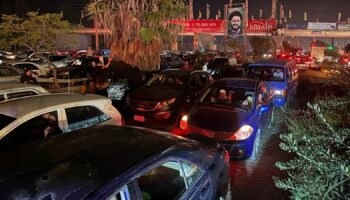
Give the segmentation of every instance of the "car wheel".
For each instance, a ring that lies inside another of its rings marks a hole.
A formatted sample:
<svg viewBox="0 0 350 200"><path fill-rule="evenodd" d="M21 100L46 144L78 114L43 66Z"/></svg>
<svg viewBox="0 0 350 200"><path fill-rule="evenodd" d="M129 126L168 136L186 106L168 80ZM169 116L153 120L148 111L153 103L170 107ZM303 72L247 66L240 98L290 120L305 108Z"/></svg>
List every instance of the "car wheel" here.
<svg viewBox="0 0 350 200"><path fill-rule="evenodd" d="M254 140L253 149L250 159L252 160L256 160L260 147L261 139L261 132L259 128L256 133L255 139Z"/></svg>

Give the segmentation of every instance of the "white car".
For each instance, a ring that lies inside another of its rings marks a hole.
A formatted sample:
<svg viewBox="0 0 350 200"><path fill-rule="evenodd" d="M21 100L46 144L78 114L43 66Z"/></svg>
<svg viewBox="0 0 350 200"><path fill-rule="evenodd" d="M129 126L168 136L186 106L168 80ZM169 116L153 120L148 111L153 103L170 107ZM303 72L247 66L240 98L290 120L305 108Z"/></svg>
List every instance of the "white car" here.
<svg viewBox="0 0 350 200"><path fill-rule="evenodd" d="M48 77L49 74L51 70L47 65L48 64L41 64L33 62L17 62L10 65L17 67L24 69L24 70L27 69L35 73L40 77Z"/></svg>
<svg viewBox="0 0 350 200"><path fill-rule="evenodd" d="M1 83L0 86L0 102L4 101L18 98L22 97L38 95L43 94L48 94L49 92L45 89L40 86L31 84L17 83Z"/></svg>
<svg viewBox="0 0 350 200"><path fill-rule="evenodd" d="M82 94L47 94L22 98L6 101L0 103L0 150L13 148L39 140L44 139L51 136L50 131L54 128L46 126L49 121L52 126L53 124L56 131L54 135L68 132L100 124L122 125L122 118L118 110L113 107L111 100L102 96L90 94L80 95Z"/></svg>

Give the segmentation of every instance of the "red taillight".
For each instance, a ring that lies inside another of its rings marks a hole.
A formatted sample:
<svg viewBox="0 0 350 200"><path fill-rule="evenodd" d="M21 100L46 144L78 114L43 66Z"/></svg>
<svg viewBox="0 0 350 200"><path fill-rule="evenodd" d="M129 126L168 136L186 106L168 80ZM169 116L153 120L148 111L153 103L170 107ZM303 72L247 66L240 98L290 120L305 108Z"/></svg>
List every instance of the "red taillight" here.
<svg viewBox="0 0 350 200"><path fill-rule="evenodd" d="M121 117L121 126L125 126L126 125L125 121L123 117Z"/></svg>
<svg viewBox="0 0 350 200"><path fill-rule="evenodd" d="M286 54L282 54L281 57L286 57Z"/></svg>
<svg viewBox="0 0 350 200"><path fill-rule="evenodd" d="M228 166L229 165L230 159L230 158L229 154L227 150L225 150L225 162Z"/></svg>
<svg viewBox="0 0 350 200"><path fill-rule="evenodd" d="M187 130L188 128L187 119L188 121L188 116L187 115L183 115L180 122L180 128L183 130Z"/></svg>
<svg viewBox="0 0 350 200"><path fill-rule="evenodd" d="M349 61L346 57L344 60L344 62L348 62Z"/></svg>

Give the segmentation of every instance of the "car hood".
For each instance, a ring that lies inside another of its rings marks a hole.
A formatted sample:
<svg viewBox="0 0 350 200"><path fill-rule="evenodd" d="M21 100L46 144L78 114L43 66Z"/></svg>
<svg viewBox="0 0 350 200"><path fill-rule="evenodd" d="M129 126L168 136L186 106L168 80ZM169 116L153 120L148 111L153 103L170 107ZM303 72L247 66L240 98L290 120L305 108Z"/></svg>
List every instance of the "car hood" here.
<svg viewBox="0 0 350 200"><path fill-rule="evenodd" d="M132 99L146 100L153 101L157 101L157 102L170 99L178 96L184 93L184 90L182 89L174 89L169 87L159 86L143 86L131 93L129 97Z"/></svg>
<svg viewBox="0 0 350 200"><path fill-rule="evenodd" d="M249 112L245 112L239 111L221 109L213 108L205 106L196 106L189 112L188 124L197 128L217 132L230 132L234 133L242 126L244 122L249 121Z"/></svg>

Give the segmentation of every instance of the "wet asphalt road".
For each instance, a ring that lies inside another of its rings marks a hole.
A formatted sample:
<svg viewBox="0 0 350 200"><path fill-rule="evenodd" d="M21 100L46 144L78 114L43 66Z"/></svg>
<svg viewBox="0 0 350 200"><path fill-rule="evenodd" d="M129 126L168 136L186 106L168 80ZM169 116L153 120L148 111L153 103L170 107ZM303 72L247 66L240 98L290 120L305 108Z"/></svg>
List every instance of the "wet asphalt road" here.
<svg viewBox="0 0 350 200"><path fill-rule="evenodd" d="M287 130L286 121L288 114L282 110L278 109L275 112L275 122L262 136L262 142L259 155L255 161L248 160L242 161L237 161L231 160L230 164L231 184L232 199L247 200L280 200L289 199L289 192L275 187L272 177L279 177L281 178L286 177L287 173L279 170L274 164L278 161L287 161L294 156L280 149L279 146L280 140L279 135ZM310 70L299 74L299 85L297 93L297 97L291 110L304 108L308 102L312 102L318 89L320 88L320 84L311 83L311 79L315 76L319 75L320 72L315 72Z"/></svg>

